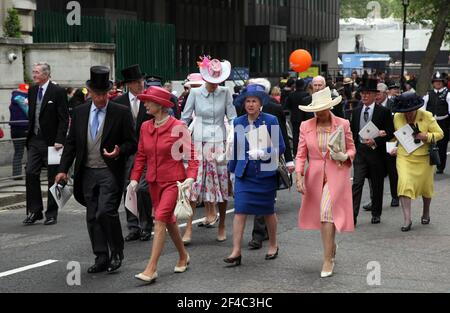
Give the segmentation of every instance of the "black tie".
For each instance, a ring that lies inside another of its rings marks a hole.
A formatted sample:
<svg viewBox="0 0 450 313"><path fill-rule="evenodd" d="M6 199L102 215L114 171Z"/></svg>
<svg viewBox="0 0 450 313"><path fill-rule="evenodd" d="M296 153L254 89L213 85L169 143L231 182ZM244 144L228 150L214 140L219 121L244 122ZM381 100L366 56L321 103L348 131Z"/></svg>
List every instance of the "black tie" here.
<svg viewBox="0 0 450 313"><path fill-rule="evenodd" d="M364 114L364 120L367 124L369 120L369 113L370 107L366 107Z"/></svg>

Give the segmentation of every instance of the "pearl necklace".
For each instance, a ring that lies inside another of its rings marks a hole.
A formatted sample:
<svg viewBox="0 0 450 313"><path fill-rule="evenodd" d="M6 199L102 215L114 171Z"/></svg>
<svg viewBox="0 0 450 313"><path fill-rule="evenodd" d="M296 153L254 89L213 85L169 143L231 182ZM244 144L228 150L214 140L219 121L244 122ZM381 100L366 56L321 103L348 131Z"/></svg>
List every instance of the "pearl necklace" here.
<svg viewBox="0 0 450 313"><path fill-rule="evenodd" d="M155 119L155 126L158 127L159 127L163 125L169 120L170 116L170 115L166 117L160 121L156 121Z"/></svg>

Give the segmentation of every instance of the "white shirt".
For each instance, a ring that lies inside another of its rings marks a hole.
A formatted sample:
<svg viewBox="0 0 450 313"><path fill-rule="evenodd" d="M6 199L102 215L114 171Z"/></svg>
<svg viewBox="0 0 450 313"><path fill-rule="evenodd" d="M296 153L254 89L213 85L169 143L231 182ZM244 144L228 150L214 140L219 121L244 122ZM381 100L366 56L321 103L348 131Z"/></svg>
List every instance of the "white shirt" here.
<svg viewBox="0 0 450 313"><path fill-rule="evenodd" d="M429 94L428 94L423 97L424 103L424 105L421 109L425 111L427 111L427 107L429 100ZM449 92L446 99L448 106L448 111L450 114L450 92ZM435 89L434 88L434 92L437 94L438 93L444 92L447 88L445 87L439 90Z"/></svg>
<svg viewBox="0 0 450 313"><path fill-rule="evenodd" d="M372 120L373 114L374 113L375 103L374 103L367 107L369 107L368 114L369 112L369 118L368 122L370 122ZM364 121L364 114L366 111L367 106L365 105L363 105L361 113L361 121Z"/></svg>
<svg viewBox="0 0 450 313"><path fill-rule="evenodd" d="M47 91L50 81L49 79L44 85L38 87L41 88L42 88L43 91L42 96L42 100L45 97L46 89ZM39 91L38 94L39 96Z"/></svg>
<svg viewBox="0 0 450 313"><path fill-rule="evenodd" d="M133 95L131 91L129 93L129 98L130 102L131 110L133 114L133 116L136 120L138 114L139 114L140 105L140 101L138 100L137 96Z"/></svg>
<svg viewBox="0 0 450 313"><path fill-rule="evenodd" d="M386 107L388 102L389 98L386 98L384 102L380 104L384 107Z"/></svg>
<svg viewBox="0 0 450 313"><path fill-rule="evenodd" d="M104 122L106 115L108 104L102 109L101 108L101 112L100 112L98 117L99 123L97 131L99 130ZM96 114L96 112L97 108L93 102L92 102L90 110L89 125L92 125L93 120Z"/></svg>

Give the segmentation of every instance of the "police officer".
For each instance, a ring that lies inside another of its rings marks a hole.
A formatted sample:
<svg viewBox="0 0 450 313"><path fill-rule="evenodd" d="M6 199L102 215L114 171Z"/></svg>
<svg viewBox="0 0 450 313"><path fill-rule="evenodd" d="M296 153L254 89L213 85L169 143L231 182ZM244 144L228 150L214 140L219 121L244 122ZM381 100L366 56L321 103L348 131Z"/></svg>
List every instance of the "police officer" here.
<svg viewBox="0 0 450 313"><path fill-rule="evenodd" d="M432 81L434 89L430 91L424 98L425 103L424 105L424 109L432 113L436 119L439 125L444 132L444 139L443 139L437 143L439 150L441 162L441 166L437 169L439 174L443 174L446 167L448 145L450 138L450 95L449 90L445 87L446 83L445 76L438 72L433 77Z"/></svg>

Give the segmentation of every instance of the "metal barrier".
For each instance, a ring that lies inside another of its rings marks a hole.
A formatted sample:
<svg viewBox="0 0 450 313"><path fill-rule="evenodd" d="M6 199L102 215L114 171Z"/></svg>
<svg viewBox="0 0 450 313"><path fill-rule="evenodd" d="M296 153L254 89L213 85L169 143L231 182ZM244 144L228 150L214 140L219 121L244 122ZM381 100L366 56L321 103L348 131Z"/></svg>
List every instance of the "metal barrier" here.
<svg viewBox="0 0 450 313"><path fill-rule="evenodd" d="M10 181L23 180L25 177L25 173L24 166L26 162L25 151L26 142L26 138L13 138L9 139L0 139L0 183ZM7 132L10 131L10 121L6 122L0 122L0 126L3 130L6 136ZM13 123L29 123L25 120L23 121L13 121ZM8 125L9 127L5 129L4 125Z"/></svg>

